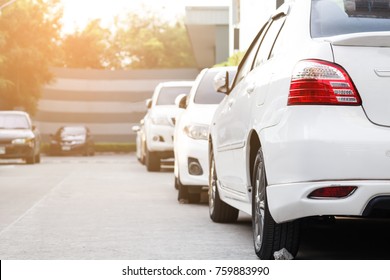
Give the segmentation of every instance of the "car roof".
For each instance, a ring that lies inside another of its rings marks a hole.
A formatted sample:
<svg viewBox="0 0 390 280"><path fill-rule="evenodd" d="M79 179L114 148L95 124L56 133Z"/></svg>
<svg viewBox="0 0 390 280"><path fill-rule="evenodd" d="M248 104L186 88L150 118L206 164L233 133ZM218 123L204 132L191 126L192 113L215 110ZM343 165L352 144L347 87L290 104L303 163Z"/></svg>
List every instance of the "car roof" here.
<svg viewBox="0 0 390 280"><path fill-rule="evenodd" d="M162 82L158 84L158 86L163 87L175 87L188 86L192 86L194 82L195 81L169 81L165 82Z"/></svg>
<svg viewBox="0 0 390 280"><path fill-rule="evenodd" d="M0 111L0 114L6 114L10 115L8 114L23 115L27 116L29 115L28 113L23 111L10 110L6 110L4 111Z"/></svg>

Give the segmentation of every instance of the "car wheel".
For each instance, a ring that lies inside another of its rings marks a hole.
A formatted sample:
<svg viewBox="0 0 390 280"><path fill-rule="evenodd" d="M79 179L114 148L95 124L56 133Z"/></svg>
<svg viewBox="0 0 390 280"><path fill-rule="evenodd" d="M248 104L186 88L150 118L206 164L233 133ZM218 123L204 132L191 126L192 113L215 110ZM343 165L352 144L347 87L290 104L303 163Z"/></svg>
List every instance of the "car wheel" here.
<svg viewBox="0 0 390 280"><path fill-rule="evenodd" d="M181 184L179 180L175 175L174 186L176 190L179 190L180 186L180 184Z"/></svg>
<svg viewBox="0 0 390 280"><path fill-rule="evenodd" d="M33 156L25 158L26 165L27 164L34 164L35 162L35 157L33 154Z"/></svg>
<svg viewBox="0 0 390 280"><path fill-rule="evenodd" d="M218 181L215 167L215 163L213 153L211 155L209 171L209 214L212 221L220 223L226 223L235 222L237 219L239 214L239 210L227 204L220 199L217 185L217 181Z"/></svg>
<svg viewBox="0 0 390 280"><path fill-rule="evenodd" d="M177 178L178 196L178 201L188 201L189 199L188 186L184 185L182 185L179 178Z"/></svg>
<svg viewBox="0 0 390 280"><path fill-rule="evenodd" d="M35 161L36 163L40 163L41 161L41 157L39 152L35 157Z"/></svg>
<svg viewBox="0 0 390 280"><path fill-rule="evenodd" d="M254 247L257 256L261 259L274 259L273 253L284 248L288 250L294 258L297 253L299 245L299 220L277 224L271 216L268 206L266 193L267 183L264 160L263 156L262 149L260 148L256 157L254 166L252 182L253 189L252 202L252 224Z"/></svg>
<svg viewBox="0 0 390 280"><path fill-rule="evenodd" d="M189 203L200 203L201 197L201 193L189 193L188 195L188 199Z"/></svg>
<svg viewBox="0 0 390 280"><path fill-rule="evenodd" d="M90 146L88 149L88 156L94 156L95 154L95 152L94 147Z"/></svg>
<svg viewBox="0 0 390 280"><path fill-rule="evenodd" d="M160 171L160 158L159 158L157 153L153 152L150 152L147 148L146 150L146 157L145 162L147 170L148 171Z"/></svg>
<svg viewBox="0 0 390 280"><path fill-rule="evenodd" d="M140 159L140 163L144 165L145 165L145 160L146 162L145 157L145 146L143 143L141 146Z"/></svg>

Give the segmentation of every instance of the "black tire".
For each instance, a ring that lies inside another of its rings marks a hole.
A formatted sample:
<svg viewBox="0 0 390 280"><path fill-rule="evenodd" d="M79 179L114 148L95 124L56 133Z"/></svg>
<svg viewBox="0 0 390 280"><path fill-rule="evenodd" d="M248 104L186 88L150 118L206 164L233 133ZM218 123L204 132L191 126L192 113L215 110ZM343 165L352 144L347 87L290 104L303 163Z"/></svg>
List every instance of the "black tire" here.
<svg viewBox="0 0 390 280"><path fill-rule="evenodd" d="M186 185L182 185L179 178L177 180L178 186L177 184L178 190L178 201L185 200L189 200L189 198L188 187Z"/></svg>
<svg viewBox="0 0 390 280"><path fill-rule="evenodd" d="M217 181L218 181L215 167L215 163L213 154L212 152L210 156L209 179L209 214L212 221L219 223L231 223L237 221L237 219L239 214L239 210L227 204L223 201L220 198L217 185Z"/></svg>
<svg viewBox="0 0 390 280"><path fill-rule="evenodd" d="M181 184L178 178L175 176L174 185L175 189L178 190L179 190L180 184Z"/></svg>
<svg viewBox="0 0 390 280"><path fill-rule="evenodd" d="M179 178L175 177L175 188L179 189L178 190L178 201L187 201L190 203L199 203L201 199L201 193L193 193L189 192L189 187L190 186L184 185L181 183Z"/></svg>
<svg viewBox="0 0 390 280"><path fill-rule="evenodd" d="M41 157L39 152L35 157L35 161L36 163L40 163L41 161Z"/></svg>
<svg viewBox="0 0 390 280"><path fill-rule="evenodd" d="M252 221L253 239L255 252L258 257L265 260L274 259L274 252L278 251L284 248L294 257L296 256L299 246L299 235L300 227L299 220L277 224L271 216L268 206L267 199L267 182L263 154L261 148L260 148L256 157L254 166L252 182Z"/></svg>
<svg viewBox="0 0 390 280"><path fill-rule="evenodd" d="M145 144L143 144L142 143L141 148L140 163L143 165L145 165L146 160L145 157L145 152L146 154L145 149Z"/></svg>
<svg viewBox="0 0 390 280"><path fill-rule="evenodd" d="M88 156L94 156L95 155L95 151L94 147L90 146L88 149Z"/></svg>
<svg viewBox="0 0 390 280"><path fill-rule="evenodd" d="M27 164L35 164L35 155L25 158L26 165Z"/></svg>
<svg viewBox="0 0 390 280"><path fill-rule="evenodd" d="M159 158L157 153L153 152L150 152L147 148L146 152L146 156L145 163L147 170L148 171L155 172L160 171L160 158Z"/></svg>
<svg viewBox="0 0 390 280"><path fill-rule="evenodd" d="M188 199L189 203L195 204L196 203L200 203L201 197L201 193L188 193Z"/></svg>

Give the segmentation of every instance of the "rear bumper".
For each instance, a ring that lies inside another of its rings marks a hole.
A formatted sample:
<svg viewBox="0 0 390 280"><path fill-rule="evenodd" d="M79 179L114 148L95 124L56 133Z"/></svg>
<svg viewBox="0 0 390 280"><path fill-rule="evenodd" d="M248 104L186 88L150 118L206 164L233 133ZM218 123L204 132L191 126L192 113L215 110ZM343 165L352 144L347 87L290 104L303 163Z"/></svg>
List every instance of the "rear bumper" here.
<svg viewBox="0 0 390 280"><path fill-rule="evenodd" d="M390 128L374 125L368 120L361 107L331 106L290 106L281 120L276 126L262 130L263 150L268 182L267 195L270 211L275 221L280 222L291 220L303 217L319 215L362 216L367 206L373 198L390 195ZM310 192L318 188L330 186L352 186L357 186L357 190L347 198L339 199L311 199L307 197Z"/></svg>
<svg viewBox="0 0 390 280"><path fill-rule="evenodd" d="M390 180L390 127L383 127L372 124L365 115L361 107L329 106L295 106L291 106L279 124L273 127L264 129L261 133L262 143L268 182L271 185L287 184L305 182L348 180Z"/></svg>
<svg viewBox="0 0 390 280"><path fill-rule="evenodd" d="M271 214L275 221L279 223L304 217L323 215L348 216L369 216L375 214L374 209L382 208L384 210L382 206L374 202L377 197L390 196L390 180L386 181L334 181L310 182L275 185L268 186L267 191L267 197ZM315 189L328 186L356 186L357 188L353 194L345 198L335 199L316 199L308 198L308 195Z"/></svg>

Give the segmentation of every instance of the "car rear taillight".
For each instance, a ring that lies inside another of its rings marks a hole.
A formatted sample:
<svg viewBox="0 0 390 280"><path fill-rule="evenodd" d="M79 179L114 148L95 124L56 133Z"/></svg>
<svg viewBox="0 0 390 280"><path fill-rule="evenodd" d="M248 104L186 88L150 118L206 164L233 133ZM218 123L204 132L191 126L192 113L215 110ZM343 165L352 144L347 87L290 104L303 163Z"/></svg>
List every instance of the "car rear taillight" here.
<svg viewBox="0 0 390 280"><path fill-rule="evenodd" d="M328 186L330 187L325 187L319 188L311 192L308 196L308 198L343 198L348 196L352 194L357 188L356 186Z"/></svg>
<svg viewBox="0 0 390 280"><path fill-rule="evenodd" d="M361 99L351 79L344 69L340 66L329 62L318 60L304 60L297 63L292 75L288 100L288 105L361 105Z"/></svg>

